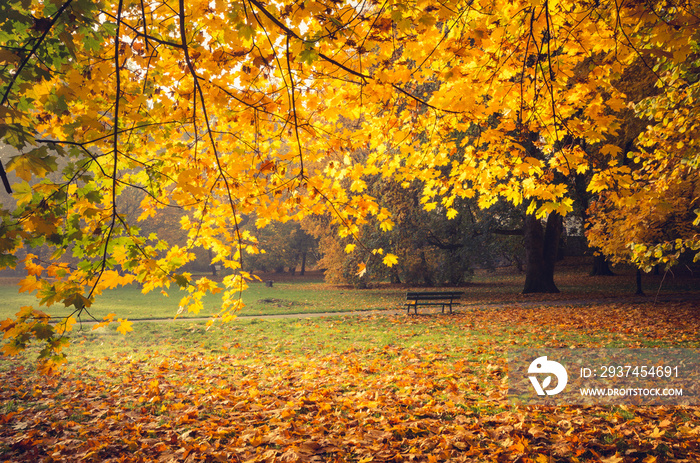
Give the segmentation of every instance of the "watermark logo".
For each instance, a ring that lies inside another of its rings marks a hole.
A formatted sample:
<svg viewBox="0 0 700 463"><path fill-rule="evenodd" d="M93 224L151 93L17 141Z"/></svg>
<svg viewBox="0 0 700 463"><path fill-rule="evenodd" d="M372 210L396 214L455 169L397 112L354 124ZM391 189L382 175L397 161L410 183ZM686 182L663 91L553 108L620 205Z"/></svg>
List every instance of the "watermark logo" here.
<svg viewBox="0 0 700 463"><path fill-rule="evenodd" d="M695 406L700 403L700 348L634 348L630 349L610 348L550 348L540 347L508 349L508 396L510 401L522 405L545 405L549 406L570 405L615 405L622 404L634 406L661 405L676 406Z"/></svg>
<svg viewBox="0 0 700 463"><path fill-rule="evenodd" d="M531 383L538 395L542 396L547 395L555 395L563 391L567 384L568 378L567 371L560 363L547 359L547 356L542 356L534 360L530 365L528 369L528 374L544 374L548 375L541 384L536 376L529 376ZM555 388L551 389L546 389L551 385L552 375L557 378L557 384Z"/></svg>

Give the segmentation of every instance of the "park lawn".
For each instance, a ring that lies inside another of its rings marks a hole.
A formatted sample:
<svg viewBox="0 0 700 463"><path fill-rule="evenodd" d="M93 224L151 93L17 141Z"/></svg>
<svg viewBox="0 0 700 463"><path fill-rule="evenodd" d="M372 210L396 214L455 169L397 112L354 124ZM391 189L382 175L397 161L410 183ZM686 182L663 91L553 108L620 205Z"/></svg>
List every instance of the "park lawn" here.
<svg viewBox="0 0 700 463"><path fill-rule="evenodd" d="M239 315L274 315L303 313L346 312L362 310L378 310L398 308L402 305L406 290L388 288L362 292L312 281L300 280L296 281L277 282L270 288L259 282L253 282L242 294L242 299L245 306ZM132 320L149 319L184 318L192 318L211 317L217 313L221 304L221 295L206 295L203 301L204 309L198 313L184 311L178 315L179 301L186 293L174 287L165 290L167 296L158 291L143 294L136 284L103 291L89 310L95 318L100 319L110 313L115 313L120 318L127 318ZM38 308L38 303L33 294L19 293L15 281L0 284L0 300L4 301L0 309L0 320L13 317L20 307L31 305ZM67 308L61 303L42 309L52 316L59 317L70 315L73 308Z"/></svg>
<svg viewBox="0 0 700 463"><path fill-rule="evenodd" d="M405 301L405 291L415 289L404 285L375 284L370 290L355 290L348 286L325 284L317 275L310 278L285 277L268 287L262 282L254 282L240 295L245 306L238 315L275 315L396 309L401 308ZM522 295L524 275L516 273L511 269L500 269L494 272L478 270L467 285L455 289L464 291L463 304L467 306L538 301L579 300L616 297L634 295L634 271L628 268L616 269L617 275L613 277L592 277L588 275L589 266L580 264L576 259L558 267L556 280L561 292L557 294ZM93 317L100 319L110 313L115 313L117 317L133 320L180 318L208 318L217 313L221 305L221 295L206 295L203 302L204 309L198 313L184 311L178 315L180 299L186 294L173 285L163 294L158 290L143 294L136 284L104 291L89 310ZM698 292L700 285L697 278L670 275L644 275L644 285L648 295ZM17 283L20 279L2 278L0 282L0 320L13 317L21 306L39 306L33 294L19 293ZM59 317L70 315L72 310L59 303L42 309L52 316ZM85 315L83 321L89 321L90 317Z"/></svg>
<svg viewBox="0 0 700 463"><path fill-rule="evenodd" d="M696 407L527 407L514 405L506 400L508 381L506 359L507 349L525 347L700 347L698 305L680 302L663 304L601 304L586 306L550 306L464 307L458 315L383 315L316 317L271 320L241 319L207 329L200 320L133 324L134 331L125 336L112 329L73 332L67 367L51 377L35 375L29 357L7 360L0 369L0 456L13 461L478 461L645 463L700 460L700 410Z"/></svg>

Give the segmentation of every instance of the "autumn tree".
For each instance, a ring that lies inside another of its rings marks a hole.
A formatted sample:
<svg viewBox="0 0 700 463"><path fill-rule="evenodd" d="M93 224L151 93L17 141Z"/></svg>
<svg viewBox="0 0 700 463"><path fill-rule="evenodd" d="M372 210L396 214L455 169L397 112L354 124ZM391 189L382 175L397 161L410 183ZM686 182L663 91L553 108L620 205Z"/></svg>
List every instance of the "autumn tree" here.
<svg viewBox="0 0 700 463"><path fill-rule="evenodd" d="M367 179L378 175L406 186L421 184L421 204L428 210L443 210L447 219L456 217L459 198L473 198L482 209L504 200L525 208L535 253L528 257L528 275L537 290L552 291L547 236L558 239L559 219L572 211L572 176L590 171L589 191L608 194L613 212L638 201L660 204L678 180L697 177L698 10L695 2L513 1L307 2L168 0L57 1L17 0L0 5L0 136L22 153L2 163L21 179L12 187L18 208L1 212L0 255L3 265L16 265L15 251L25 243L50 245L54 252L50 259L25 258L28 275L21 284L22 291L36 292L43 306L61 302L75 311L55 328L38 308L23 308L15 319L1 323L7 337L4 352L15 352L37 337L47 342L43 357L51 359L66 342L62 335L76 318L88 315L96 296L106 288L139 280L146 291L175 284L187 292L180 304L198 310L203 293L222 290L222 319L228 319L239 307L238 294L250 276L240 269L244 252L258 252L254 237L240 226L242 218L256 213L258 225L329 213L341 237L359 240L360 226L371 221L388 230L394 223L367 189ZM141 232L139 222L170 206L179 209L187 243L178 247ZM633 155L638 170L619 162L620 148L613 141L621 126L619 110L630 106L638 116L655 122L638 137ZM640 59L654 74L659 93L634 103L614 84ZM691 230L676 241L643 244L619 230L634 259L649 252L671 262L676 252L697 247L700 240ZM182 271L198 246L211 251L214 262L231 270L220 285ZM121 213L121 196L131 189L144 193L136 224ZM57 170L56 158L63 158L60 181L46 175ZM399 258L385 252L381 261L391 267ZM596 146L602 162L592 160L589 146ZM75 266L64 262L68 252L80 262ZM540 233L541 221L554 222ZM654 186L638 192L633 185Z"/></svg>
<svg viewBox="0 0 700 463"><path fill-rule="evenodd" d="M614 187L602 189L588 211L592 214L587 233L589 240L614 262L632 262L647 273L657 266L670 268L679 263L686 252L697 261L700 256L698 238L700 234L700 188L698 138L700 128L697 123L686 124L689 118L696 118L700 113L696 98L700 93L700 61L696 49L689 62L671 66L664 58L652 69L642 56L635 67L637 77L630 73L618 85L624 88L631 98L630 109L618 145L624 156L621 162L630 172L615 183Z"/></svg>
<svg viewBox="0 0 700 463"><path fill-rule="evenodd" d="M373 222L366 223L359 230L359 241L367 248L357 249L350 239L338 242L337 231L332 228L328 217L316 219L313 231L321 240L322 265L326 270L328 280L335 283L350 283L364 288L370 281L386 281L431 286L464 284L477 268L493 268L502 263L520 259L523 245L521 212L502 201L486 210L479 210L474 199L461 198L453 205L458 212L452 219L446 219L445 213L437 208L427 212L421 203L421 187L417 183L407 188L392 182L377 178L368 184L368 191L378 198L379 206L392 217L393 227L389 230L383 230ZM386 252L398 256L398 263L390 268L382 264L382 257ZM348 254L344 249L353 251Z"/></svg>

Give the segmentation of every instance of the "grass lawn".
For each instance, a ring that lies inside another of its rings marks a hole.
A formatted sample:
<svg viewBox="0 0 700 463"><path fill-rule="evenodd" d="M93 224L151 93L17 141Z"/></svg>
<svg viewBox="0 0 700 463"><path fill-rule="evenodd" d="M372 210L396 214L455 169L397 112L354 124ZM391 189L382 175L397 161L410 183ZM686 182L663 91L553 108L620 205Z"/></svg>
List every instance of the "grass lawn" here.
<svg viewBox="0 0 700 463"><path fill-rule="evenodd" d="M242 295L245 306L239 315L279 315L305 313L348 312L370 310L397 309L403 305L406 291L412 289L405 285L378 284L371 290L354 290L350 287L324 284L320 276L301 277L273 276L263 277L278 279L271 288L260 282L253 282ZM570 260L559 266L555 280L562 291L558 294L534 295L521 295L525 275L502 268L495 272L477 271L469 283L458 289L465 292L463 302L467 305L477 305L508 302L568 300L617 297L635 294L634 270L624 268L616 269L618 275L611 277L592 277L588 275L589 265L576 260ZM110 313L116 313L118 317L132 319L149 319L172 318L177 314L180 300L185 293L174 287L167 290L167 297L157 290L143 295L137 284L105 291L96 301L90 311L98 320ZM669 275L644 275L644 288L649 296L686 292L700 293L700 279L681 275ZM39 306L33 295L19 292L17 286L18 278L0 278L0 320L13 316L22 305ZM221 303L220 295L207 295L204 300L204 310L197 314L185 311L178 318L209 317L216 313ZM60 304L55 304L47 310L52 316L66 316L71 312Z"/></svg>
<svg viewBox="0 0 700 463"><path fill-rule="evenodd" d="M242 296L245 306L240 315L275 315L297 313L345 312L352 311L385 309L401 307L406 290L388 288L364 292L354 291L350 288L326 285L319 281L300 280L296 281L277 282L270 288L259 282L252 283ZM121 318L146 319L172 318L177 314L180 300L185 293L171 287L167 292L167 297L157 291L143 294L136 284L104 291L89 310L98 320L110 313L115 313ZM4 301L0 311L0 319L12 317L21 306L30 305L38 306L33 294L19 293L14 279L5 279L5 284L0 284L0 299ZM221 303L221 295L207 295L204 300L204 310L199 313L183 312L179 317L185 318L202 317L209 317L216 313ZM61 304L55 304L47 309L42 309L54 316L66 316L71 312Z"/></svg>

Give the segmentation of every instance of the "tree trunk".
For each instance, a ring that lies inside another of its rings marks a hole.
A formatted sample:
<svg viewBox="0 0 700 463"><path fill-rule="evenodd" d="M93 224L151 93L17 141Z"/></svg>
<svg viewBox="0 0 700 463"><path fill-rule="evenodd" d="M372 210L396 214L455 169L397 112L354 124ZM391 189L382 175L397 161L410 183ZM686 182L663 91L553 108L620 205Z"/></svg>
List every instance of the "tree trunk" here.
<svg viewBox="0 0 700 463"><path fill-rule="evenodd" d="M522 261L517 255L513 255L513 259L515 263L515 266L519 274L522 274L524 271L524 266Z"/></svg>
<svg viewBox="0 0 700 463"><path fill-rule="evenodd" d="M401 284L401 280L398 271L395 266L390 269L390 280L392 284Z"/></svg>
<svg viewBox="0 0 700 463"><path fill-rule="evenodd" d="M602 255L594 255L593 267L590 276L613 276L615 275L610 268L607 259Z"/></svg>
<svg viewBox="0 0 700 463"><path fill-rule="evenodd" d="M541 221L533 215L527 215L525 219L524 232L526 255L526 278L523 293L558 293L559 291L554 281L554 269L557 256L559 239L563 228L562 216L552 212L547 219L546 229L543 229Z"/></svg>
<svg viewBox="0 0 700 463"><path fill-rule="evenodd" d="M433 277L433 272L428 268L427 261L425 256L425 252L421 249L421 262L420 266L423 279L425 285L429 287L435 286L435 281Z"/></svg>
<svg viewBox="0 0 700 463"><path fill-rule="evenodd" d="M306 261L307 257L307 253L305 252L303 252L301 256L301 263L300 276L304 276L305 274Z"/></svg>
<svg viewBox="0 0 700 463"><path fill-rule="evenodd" d="M213 253L211 249L208 249L208 254L210 262L210 268L213 277L216 277L217 275L216 265L212 262L213 260Z"/></svg>
<svg viewBox="0 0 700 463"><path fill-rule="evenodd" d="M645 296L645 293L643 292L642 285L642 271L639 269L637 269L636 276L636 295Z"/></svg>

